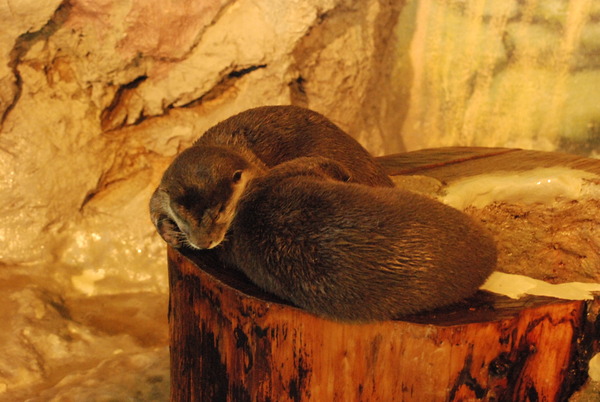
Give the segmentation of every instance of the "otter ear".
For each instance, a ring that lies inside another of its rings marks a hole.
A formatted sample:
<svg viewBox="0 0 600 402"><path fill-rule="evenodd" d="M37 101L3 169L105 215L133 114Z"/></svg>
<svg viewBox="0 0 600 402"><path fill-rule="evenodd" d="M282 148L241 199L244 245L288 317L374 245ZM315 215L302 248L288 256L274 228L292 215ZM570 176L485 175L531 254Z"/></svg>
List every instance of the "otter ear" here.
<svg viewBox="0 0 600 402"><path fill-rule="evenodd" d="M242 174L242 170L237 170L239 171L235 171L232 177L232 179L233 183L237 183L241 180Z"/></svg>

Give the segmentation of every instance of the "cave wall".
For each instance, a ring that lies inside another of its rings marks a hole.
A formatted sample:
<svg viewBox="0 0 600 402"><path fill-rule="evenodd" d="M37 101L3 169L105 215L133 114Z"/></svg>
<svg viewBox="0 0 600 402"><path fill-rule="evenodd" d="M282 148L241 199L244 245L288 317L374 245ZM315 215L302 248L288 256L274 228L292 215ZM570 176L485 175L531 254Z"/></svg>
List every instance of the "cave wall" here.
<svg viewBox="0 0 600 402"><path fill-rule="evenodd" d="M449 1L418 1L415 13L416 29L413 33L410 51L413 76L408 114L400 131L408 149L460 144L513 147L552 151L557 150L597 157L600 150L600 94L597 89L600 79L600 4L592 0ZM402 27L398 25L399 35L403 35Z"/></svg>
<svg viewBox="0 0 600 402"><path fill-rule="evenodd" d="M465 1L457 0L301 0L116 1L112 0L14 0L0 3L0 218L0 267L3 275L0 316L10 328L2 338L7 352L0 361L0 391L54 387L49 396L82 382L66 374L74 371L95 379L107 370L103 364L156 370L164 354L167 281L164 244L154 232L147 214L147 202L161 175L174 156L215 123L249 107L270 104L298 104L324 113L376 155L428 147L455 145L510 146L597 155L600 118L600 5L590 0ZM133 315L139 325L126 322Z"/></svg>

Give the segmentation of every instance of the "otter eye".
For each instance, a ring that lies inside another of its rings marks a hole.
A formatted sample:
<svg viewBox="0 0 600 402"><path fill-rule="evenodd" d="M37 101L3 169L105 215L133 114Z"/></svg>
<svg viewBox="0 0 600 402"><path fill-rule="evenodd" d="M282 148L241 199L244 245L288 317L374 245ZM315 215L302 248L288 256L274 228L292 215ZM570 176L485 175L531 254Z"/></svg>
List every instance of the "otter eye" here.
<svg viewBox="0 0 600 402"><path fill-rule="evenodd" d="M239 170L235 172L234 173L232 179L233 183L236 183L240 181L242 176L242 172L243 171Z"/></svg>

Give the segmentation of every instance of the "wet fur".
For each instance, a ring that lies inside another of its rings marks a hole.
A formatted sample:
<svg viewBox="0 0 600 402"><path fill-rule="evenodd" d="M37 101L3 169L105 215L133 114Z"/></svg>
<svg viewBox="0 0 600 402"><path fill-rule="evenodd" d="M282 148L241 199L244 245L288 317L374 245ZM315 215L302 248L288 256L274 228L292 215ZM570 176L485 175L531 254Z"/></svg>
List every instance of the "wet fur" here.
<svg viewBox="0 0 600 402"><path fill-rule="evenodd" d="M162 237L174 247L187 246L198 249L216 247L226 262L242 270L257 285L316 314L339 320L360 321L380 320L431 309L456 302L474 293L492 271L496 261L496 249L489 234L465 214L425 197L393 188L390 180L364 149L330 122L316 113L293 107L265 107L244 112L213 127L190 148L180 154L166 171L150 202L151 217Z"/></svg>
<svg viewBox="0 0 600 402"><path fill-rule="evenodd" d="M229 225L235 214L235 205L246 183L252 176L251 169L243 175L240 184L233 181L234 174L251 166L261 171L298 157L320 156L332 159L345 168L348 174L346 181L375 186L393 187L391 180L368 152L357 142L323 116L310 110L294 106L266 106L245 111L227 119L211 128L188 149L179 154L166 171L150 202L151 219L163 239L174 247L188 247L196 249L213 248L224 240ZM224 150L231 153L232 159L219 157Z"/></svg>
<svg viewBox="0 0 600 402"><path fill-rule="evenodd" d="M208 130L194 145L201 146L211 146L218 145L230 147L236 151L249 150L269 168L296 158L313 156L329 158L343 166L350 174L350 181L373 186L393 187L393 182L374 159L360 144L325 117L316 112L296 106L266 106L247 110L223 121Z"/></svg>
<svg viewBox="0 0 600 402"><path fill-rule="evenodd" d="M258 161L250 162L247 157L225 147L200 147L196 146L183 151L174 161L165 172L161 182L151 198L150 204L151 218L159 233L165 241L175 247L187 246L194 249L207 249L215 247L223 241L236 212L237 204L249 180L267 169Z"/></svg>
<svg viewBox="0 0 600 402"><path fill-rule="evenodd" d="M258 286L311 312L333 319L356 321L384 320L432 309L459 301L475 293L496 266L496 249L492 237L478 224L462 212L423 196L397 189L379 188L340 182L344 175L330 162L312 158L303 158L276 167L264 176L253 179L249 184L237 207L237 213L231 227L230 241L223 245L229 263L238 267Z"/></svg>

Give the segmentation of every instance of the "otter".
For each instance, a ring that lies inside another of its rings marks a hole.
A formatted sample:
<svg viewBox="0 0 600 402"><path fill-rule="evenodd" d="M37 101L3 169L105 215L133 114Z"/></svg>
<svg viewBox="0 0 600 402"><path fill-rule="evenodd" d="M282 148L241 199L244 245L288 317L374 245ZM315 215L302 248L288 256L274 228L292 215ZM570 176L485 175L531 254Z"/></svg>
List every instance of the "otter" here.
<svg viewBox="0 0 600 402"><path fill-rule="evenodd" d="M337 162L351 173L349 181L373 186L394 187L393 182L369 152L361 146L358 142L321 114L305 108L290 105L286 106L264 106L247 110L225 120L212 127L193 144L197 146L206 146L217 145L230 147L241 153L251 152L269 168L281 163L300 157L318 156L328 158Z"/></svg>
<svg viewBox="0 0 600 402"><path fill-rule="evenodd" d="M151 217L159 233L166 242L176 248L186 246L194 250L212 249L223 241L236 212L237 204L250 179L267 171L267 166L244 147L244 154L225 146L193 146L179 154L164 173L160 184L152 196L150 202Z"/></svg>
<svg viewBox="0 0 600 402"><path fill-rule="evenodd" d="M151 219L163 239L173 247L189 246L196 249L213 248L223 240L235 211L235 204L246 183L246 174L242 177L238 174L250 164L264 170L295 158L319 156L328 158L337 162L349 173L348 181L372 186L393 187L393 182L371 155L355 140L322 115L311 110L295 106L265 106L244 111L221 122L209 129L189 148L176 157L165 173L150 202ZM231 159L214 159L210 165L200 163L199 159L207 162L204 153L216 152L218 157L222 151L231 151Z"/></svg>
<svg viewBox="0 0 600 402"><path fill-rule="evenodd" d="M334 320L360 322L391 319L452 304L472 295L492 272L496 262L496 248L491 236L466 214L427 197L396 188L376 187L349 182L352 172L336 161L321 157L300 157L269 168L257 160L251 161L229 147L216 146L200 147L184 151L165 173L162 191L168 201L165 205L176 227L171 234L195 249L215 249L224 264L240 270L257 286L312 313ZM199 184L207 182L204 176L213 177L217 168L223 184L218 187L228 190L221 193L203 193ZM205 215L206 205L216 203L220 215ZM219 233L214 237L206 237L204 233Z"/></svg>
<svg viewBox="0 0 600 402"><path fill-rule="evenodd" d="M237 203L236 214L231 224L229 241L224 243L222 255L227 264L239 268L257 286L314 314L335 320L361 322L392 319L453 304L473 295L493 271L497 259L495 241L485 229L464 213L425 196L394 188L375 187L345 182L350 174L337 162L318 157L303 157L279 165L262 175L252 166L247 172L252 176Z"/></svg>

